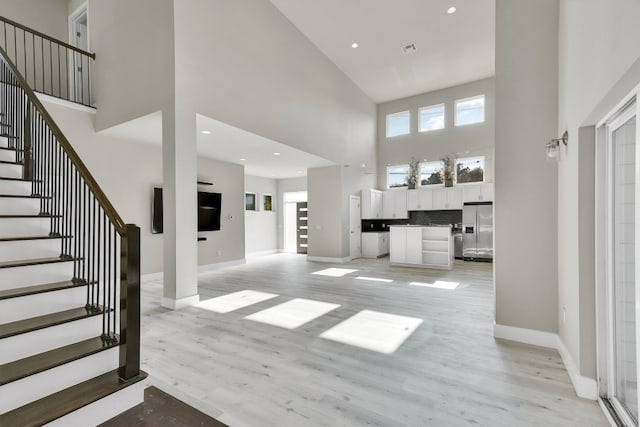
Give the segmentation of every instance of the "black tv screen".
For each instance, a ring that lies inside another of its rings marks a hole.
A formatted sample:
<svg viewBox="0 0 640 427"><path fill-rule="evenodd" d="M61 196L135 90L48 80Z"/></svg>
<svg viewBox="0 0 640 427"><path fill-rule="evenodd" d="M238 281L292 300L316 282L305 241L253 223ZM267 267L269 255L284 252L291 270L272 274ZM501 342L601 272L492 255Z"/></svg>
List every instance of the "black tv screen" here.
<svg viewBox="0 0 640 427"><path fill-rule="evenodd" d="M198 231L215 231L220 230L221 200L222 195L218 193L198 192ZM163 211L162 188L154 188L153 194L152 215L152 233L155 234L163 233Z"/></svg>
<svg viewBox="0 0 640 427"><path fill-rule="evenodd" d="M221 198L221 193L198 192L198 231L215 231L220 230Z"/></svg>

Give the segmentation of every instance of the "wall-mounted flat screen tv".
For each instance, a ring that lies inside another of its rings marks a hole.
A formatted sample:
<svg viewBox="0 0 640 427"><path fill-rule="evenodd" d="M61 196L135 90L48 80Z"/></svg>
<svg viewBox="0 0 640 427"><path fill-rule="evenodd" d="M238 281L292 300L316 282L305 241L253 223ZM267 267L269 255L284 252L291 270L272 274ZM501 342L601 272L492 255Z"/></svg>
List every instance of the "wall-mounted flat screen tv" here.
<svg viewBox="0 0 640 427"><path fill-rule="evenodd" d="M198 192L198 196L197 200L198 206L198 231L215 231L220 230L221 200L223 196L219 193ZM163 233L163 211L162 188L154 188L153 192L152 215L152 233L155 234Z"/></svg>

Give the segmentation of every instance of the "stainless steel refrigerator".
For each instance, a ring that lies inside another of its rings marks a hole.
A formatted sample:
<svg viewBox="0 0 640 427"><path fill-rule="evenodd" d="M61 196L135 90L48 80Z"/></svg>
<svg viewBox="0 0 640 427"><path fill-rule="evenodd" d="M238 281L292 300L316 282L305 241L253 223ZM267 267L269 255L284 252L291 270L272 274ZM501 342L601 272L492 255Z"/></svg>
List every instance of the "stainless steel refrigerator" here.
<svg viewBox="0 0 640 427"><path fill-rule="evenodd" d="M463 205L463 259L468 260L489 261L493 261L493 205L490 203L474 203Z"/></svg>

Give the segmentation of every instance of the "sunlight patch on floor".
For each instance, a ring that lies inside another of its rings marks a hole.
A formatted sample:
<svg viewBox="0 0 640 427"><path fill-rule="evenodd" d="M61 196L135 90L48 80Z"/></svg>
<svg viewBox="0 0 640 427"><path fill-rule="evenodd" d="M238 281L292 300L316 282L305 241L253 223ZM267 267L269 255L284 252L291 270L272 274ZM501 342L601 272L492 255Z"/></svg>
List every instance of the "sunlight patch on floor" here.
<svg viewBox="0 0 640 427"><path fill-rule="evenodd" d="M358 280L372 281L379 282L390 283L394 281L390 279L374 278L376 277L374 277L359 276L355 278Z"/></svg>
<svg viewBox="0 0 640 427"><path fill-rule="evenodd" d="M436 281L432 284L419 282L410 282L409 284L413 286L417 286L435 288L440 289L453 290L457 288L460 284L461 283L456 282Z"/></svg>
<svg viewBox="0 0 640 427"><path fill-rule="evenodd" d="M390 354L396 351L423 321L422 319L379 312L367 310L363 310L323 333L320 337L385 354Z"/></svg>
<svg viewBox="0 0 640 427"><path fill-rule="evenodd" d="M295 329L341 306L340 305L318 301L297 298L292 300L261 311L250 315L244 318L249 320L272 325L288 329Z"/></svg>
<svg viewBox="0 0 640 427"><path fill-rule="evenodd" d="M357 269L332 268L322 270L311 273L311 274L316 275L328 276L333 277L342 277L348 274L358 271Z"/></svg>
<svg viewBox="0 0 640 427"><path fill-rule="evenodd" d="M245 290L202 301L196 307L211 311L218 313L226 313L258 303L278 296L279 295L249 290Z"/></svg>

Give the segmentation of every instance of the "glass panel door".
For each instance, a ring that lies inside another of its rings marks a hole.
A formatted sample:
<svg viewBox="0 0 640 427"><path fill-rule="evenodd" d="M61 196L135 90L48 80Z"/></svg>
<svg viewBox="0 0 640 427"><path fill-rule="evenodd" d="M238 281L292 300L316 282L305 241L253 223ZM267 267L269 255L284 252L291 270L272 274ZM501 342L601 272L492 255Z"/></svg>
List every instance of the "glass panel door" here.
<svg viewBox="0 0 640 427"><path fill-rule="evenodd" d="M635 243L635 224L636 216L635 203L636 181L636 115L627 119L623 119L618 126L610 128L611 156L611 225L611 282L613 337L613 383L615 384L612 397L617 405L637 424L638 416L636 335L636 314Z"/></svg>

